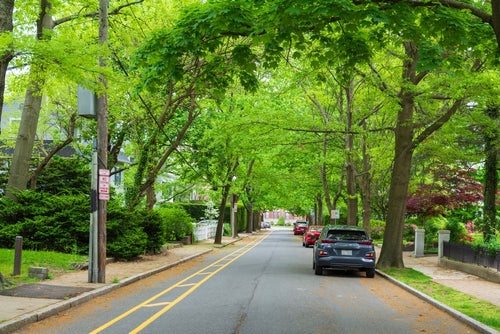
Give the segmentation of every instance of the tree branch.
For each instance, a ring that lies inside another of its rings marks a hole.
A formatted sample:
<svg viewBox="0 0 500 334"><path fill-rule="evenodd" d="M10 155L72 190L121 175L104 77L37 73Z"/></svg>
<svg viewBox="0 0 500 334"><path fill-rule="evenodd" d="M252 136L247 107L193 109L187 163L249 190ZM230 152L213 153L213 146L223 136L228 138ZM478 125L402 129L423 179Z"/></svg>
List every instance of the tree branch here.
<svg viewBox="0 0 500 334"><path fill-rule="evenodd" d="M53 25L54 27L63 23L79 18L91 18L98 17L99 15L99 11L89 12L91 13L81 14L76 14L72 15L59 19L53 21ZM115 15L120 14L120 11L124 8L132 6L143 2L145 0L137 0L132 2L121 5L114 9L108 12L108 15Z"/></svg>

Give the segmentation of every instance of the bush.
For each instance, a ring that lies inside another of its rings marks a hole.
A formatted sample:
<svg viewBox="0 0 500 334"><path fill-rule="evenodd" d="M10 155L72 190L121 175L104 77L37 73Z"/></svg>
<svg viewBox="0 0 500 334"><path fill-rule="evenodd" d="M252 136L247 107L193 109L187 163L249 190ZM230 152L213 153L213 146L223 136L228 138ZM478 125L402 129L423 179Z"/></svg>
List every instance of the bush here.
<svg viewBox="0 0 500 334"><path fill-rule="evenodd" d="M465 239L466 234L467 236L467 230L463 222L456 218L452 217L446 222L445 229L450 231L450 242L463 242Z"/></svg>
<svg viewBox="0 0 500 334"><path fill-rule="evenodd" d="M67 253L76 252L84 255L88 250L89 224L89 210L90 204L89 197L83 194L58 196L42 192L24 191L17 194L18 203L4 197L0 201L0 247L13 248L16 236L23 236L23 248L35 250L50 250Z"/></svg>
<svg viewBox="0 0 500 334"><path fill-rule="evenodd" d="M278 219L277 223L275 224L278 226L284 226L285 224L285 220L283 216L280 216Z"/></svg>
<svg viewBox="0 0 500 334"><path fill-rule="evenodd" d="M371 238L374 239L379 240L384 238L385 226L386 225L385 221L377 220L371 220L370 222L371 234Z"/></svg>
<svg viewBox="0 0 500 334"><path fill-rule="evenodd" d="M415 240L415 232L418 227L416 224L412 223L412 220L407 220L405 224L404 223L403 238L406 242L414 242Z"/></svg>
<svg viewBox="0 0 500 334"><path fill-rule="evenodd" d="M442 216L439 215L426 220L424 228L425 230L425 243L427 247L431 247L435 244L437 244L438 238L438 231L445 229L448 222L448 220Z"/></svg>
<svg viewBox="0 0 500 334"><path fill-rule="evenodd" d="M17 194L17 203L5 197L0 199L0 248L14 248L16 236L22 236L24 249L54 251L68 253L88 254L89 240L89 224L90 196L85 194L66 194L61 196L41 191L24 191ZM181 207L171 207L150 211L140 209L131 211L120 205L118 201L110 200L107 206L106 238L107 248L107 255L120 259L130 259L146 253L154 253L159 252L167 240L179 240L193 232L192 219Z"/></svg>
<svg viewBox="0 0 500 334"><path fill-rule="evenodd" d="M160 216L165 229L165 234L166 240L174 240L179 241L184 237L193 233L193 224L192 226L193 219L183 208L179 206L171 205L171 206L158 209L159 216Z"/></svg>
<svg viewBox="0 0 500 334"><path fill-rule="evenodd" d="M155 254L160 252L162 247L166 242L166 227L158 211L136 210L134 213L134 218L137 222L140 227L147 237L146 252L149 253Z"/></svg>
<svg viewBox="0 0 500 334"><path fill-rule="evenodd" d="M496 239L492 238L489 242L475 242L473 243L473 247L476 252L480 254L484 254L490 256L495 257L500 249L500 244Z"/></svg>
<svg viewBox="0 0 500 334"><path fill-rule="evenodd" d="M108 212L107 227L107 256L113 257L119 259L123 259L127 260L136 257L145 253L147 246L148 236L143 230L139 223L141 219L140 211L131 211L125 210L120 206L113 202L109 202L107 208Z"/></svg>
<svg viewBox="0 0 500 334"><path fill-rule="evenodd" d="M121 229L116 226L113 226L114 233L118 230L122 231L116 238L112 238L112 241L107 242L107 256L113 257L117 259L126 260L132 259L136 257L145 253L147 242L147 237L140 227L128 227Z"/></svg>
<svg viewBox="0 0 500 334"><path fill-rule="evenodd" d="M36 191L38 192L42 191L48 193L55 194L89 194L91 186L91 170L89 165L89 161L79 158L64 158L55 155L48 166L42 170L41 174L37 177Z"/></svg>

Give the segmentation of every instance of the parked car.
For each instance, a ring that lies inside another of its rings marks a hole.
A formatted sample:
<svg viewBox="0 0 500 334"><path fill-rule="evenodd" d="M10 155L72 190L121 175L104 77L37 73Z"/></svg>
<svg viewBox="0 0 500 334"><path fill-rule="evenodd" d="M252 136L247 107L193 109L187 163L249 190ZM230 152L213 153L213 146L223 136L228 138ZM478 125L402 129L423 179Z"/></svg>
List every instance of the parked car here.
<svg viewBox="0 0 500 334"><path fill-rule="evenodd" d="M319 237L318 241L314 244L313 257L313 268L316 275L322 275L324 268L349 270L353 269L366 272L366 277L373 278L375 274L376 255L372 240L368 238L367 234L364 229L360 227L340 225L330 225L324 227Z"/></svg>
<svg viewBox="0 0 500 334"><path fill-rule="evenodd" d="M296 223L293 229L294 235L300 235L304 234L307 229L308 226L307 223Z"/></svg>
<svg viewBox="0 0 500 334"><path fill-rule="evenodd" d="M314 244L318 238L321 233L323 226L315 225L313 225L308 228L308 230L304 233L303 238L303 245L304 247L308 247Z"/></svg>
<svg viewBox="0 0 500 334"><path fill-rule="evenodd" d="M261 224L261 228L269 228L271 227L269 222L267 222L263 221Z"/></svg>

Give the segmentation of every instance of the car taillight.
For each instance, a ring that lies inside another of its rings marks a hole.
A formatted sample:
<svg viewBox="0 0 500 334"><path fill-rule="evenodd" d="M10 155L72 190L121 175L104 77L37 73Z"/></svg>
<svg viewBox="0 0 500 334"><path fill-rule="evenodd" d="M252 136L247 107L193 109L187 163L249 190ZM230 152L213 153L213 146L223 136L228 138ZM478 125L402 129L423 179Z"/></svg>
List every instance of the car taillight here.
<svg viewBox="0 0 500 334"><path fill-rule="evenodd" d="M324 243L334 243L337 241L330 239L322 239L321 242Z"/></svg>
<svg viewBox="0 0 500 334"><path fill-rule="evenodd" d="M371 251L372 252L369 252L365 254L365 258L368 258L373 259L375 256L375 252Z"/></svg>
<svg viewBox="0 0 500 334"><path fill-rule="evenodd" d="M361 241L358 241L358 244L363 245L372 245L372 240L365 240Z"/></svg>
<svg viewBox="0 0 500 334"><path fill-rule="evenodd" d="M327 256L329 255L327 251L323 250L319 250L318 254L320 257L323 256Z"/></svg>

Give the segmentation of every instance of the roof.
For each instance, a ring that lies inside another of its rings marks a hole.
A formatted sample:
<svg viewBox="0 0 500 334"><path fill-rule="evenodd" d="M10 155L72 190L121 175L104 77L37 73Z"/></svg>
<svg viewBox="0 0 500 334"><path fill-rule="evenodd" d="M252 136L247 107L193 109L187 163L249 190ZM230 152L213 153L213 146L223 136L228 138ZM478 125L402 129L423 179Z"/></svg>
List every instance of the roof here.
<svg viewBox="0 0 500 334"><path fill-rule="evenodd" d="M360 231L365 231L363 227L358 226L344 225L326 225L325 227L329 228L328 229L339 230L343 230Z"/></svg>

